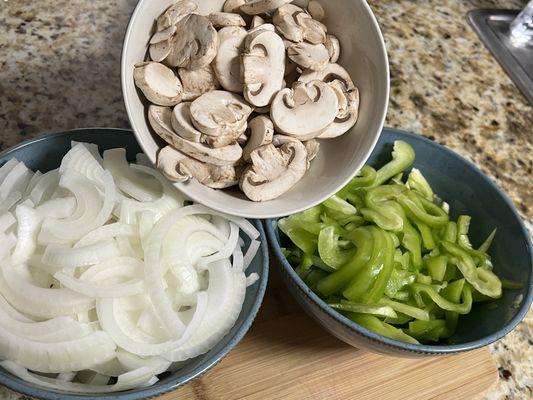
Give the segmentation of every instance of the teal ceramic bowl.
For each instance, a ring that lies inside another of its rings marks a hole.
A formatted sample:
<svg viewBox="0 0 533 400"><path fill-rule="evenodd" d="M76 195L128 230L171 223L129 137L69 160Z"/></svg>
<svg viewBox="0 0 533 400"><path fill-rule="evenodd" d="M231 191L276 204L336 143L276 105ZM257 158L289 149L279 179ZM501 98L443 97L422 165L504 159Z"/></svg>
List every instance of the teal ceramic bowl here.
<svg viewBox="0 0 533 400"><path fill-rule="evenodd" d="M268 276L268 247L262 226L259 221L253 221L254 225L258 228L261 234L261 246L247 272L257 272L261 279L247 289L243 307L236 323L226 336L208 352L189 361L179 370L173 373L164 373L159 376L160 380L153 386L115 393L96 395L84 395L48 390L26 382L0 368L0 384L31 397L54 400L86 400L90 399L107 400L129 400L150 398L174 390L201 375L225 357L239 342L250 327L260 307L266 288ZM135 155L141 151L132 132L128 130L94 128L96 129L82 129L59 133L46 135L24 142L0 154L0 166L13 157L20 161L24 161L29 168L44 172L58 167L63 156L70 148L71 140L98 144L101 151L111 148L124 147L130 160L135 160ZM249 241L248 237L243 237L247 245Z"/></svg>
<svg viewBox="0 0 533 400"><path fill-rule="evenodd" d="M277 220L266 220L266 231L286 285L305 311L336 337L356 347L390 355L412 357L430 355L441 355L462 352L485 346L505 336L524 318L532 302L533 296L533 248L526 229L511 202L499 188L474 165L450 150L424 137L397 130L385 128L368 162L371 166L378 167L389 161L394 140L403 140L412 145L416 152L415 167L421 170L433 188L434 192L450 204L451 217L455 219L460 214L469 214L472 218L470 237L474 244L480 244L496 226L498 231L490 250L495 271L499 277L522 283L522 289L504 291L502 297L494 302L475 304L471 313L460 318L456 335L447 344L427 345L417 345L400 342L384 337L358 325L332 309L308 288L295 272L282 253L281 248L288 239L277 229Z"/></svg>

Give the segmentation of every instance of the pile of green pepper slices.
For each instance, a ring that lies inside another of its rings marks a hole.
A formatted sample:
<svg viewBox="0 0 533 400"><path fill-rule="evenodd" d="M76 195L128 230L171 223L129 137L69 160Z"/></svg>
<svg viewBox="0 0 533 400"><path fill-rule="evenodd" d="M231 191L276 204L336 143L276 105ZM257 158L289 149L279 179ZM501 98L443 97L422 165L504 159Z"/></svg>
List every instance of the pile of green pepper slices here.
<svg viewBox="0 0 533 400"><path fill-rule="evenodd" d="M438 199L419 170L412 168L405 183L401 180L404 172L415 160L415 151L404 141L395 141L392 155L392 160L377 171L366 165L356 177L338 193L320 205L278 221L278 227L294 244L284 249L285 255L300 277L331 306L355 322L389 338L410 343L437 341L452 336L456 330L459 315L470 313L472 302L501 297L503 284L493 272L490 257L487 252L496 232L492 232L481 246L475 250L468 237L470 216L460 215L456 222L450 221L447 204Z"/></svg>

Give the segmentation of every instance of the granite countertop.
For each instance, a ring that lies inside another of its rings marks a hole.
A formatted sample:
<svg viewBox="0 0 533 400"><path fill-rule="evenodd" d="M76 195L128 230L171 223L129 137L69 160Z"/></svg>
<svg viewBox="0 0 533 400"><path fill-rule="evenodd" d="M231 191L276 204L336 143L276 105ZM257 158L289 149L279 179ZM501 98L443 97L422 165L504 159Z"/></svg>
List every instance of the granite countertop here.
<svg viewBox="0 0 533 400"><path fill-rule="evenodd" d="M444 0L438 1L382 0L370 2L385 35L391 68L391 96L387 125L416 132L431 138L455 150L478 165L501 186L513 201L529 227L533 227L533 188L531 183L533 164L533 109L481 43L464 19L468 10L479 8L521 8L527 1ZM0 150L21 141L46 132L93 126L129 127L122 99L119 68L122 38L130 15L135 5L136 0L43 0L36 2L20 0L0 0ZM486 399L533 398L533 310L509 336L489 348L500 371L500 382L487 394ZM23 398L4 388L0 388L0 398Z"/></svg>

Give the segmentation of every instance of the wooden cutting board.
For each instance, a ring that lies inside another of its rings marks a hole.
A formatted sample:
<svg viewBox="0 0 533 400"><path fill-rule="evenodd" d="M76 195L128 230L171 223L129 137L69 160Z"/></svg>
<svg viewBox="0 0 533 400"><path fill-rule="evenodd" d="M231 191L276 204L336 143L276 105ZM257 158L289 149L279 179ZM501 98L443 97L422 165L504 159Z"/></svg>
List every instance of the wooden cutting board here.
<svg viewBox="0 0 533 400"><path fill-rule="evenodd" d="M339 399L376 400L481 399L486 391L498 381L498 373L486 348L454 356L414 359L393 358L369 353L349 346L327 333L302 311L286 290L275 270L277 266L272 264L271 275L264 302L253 326L238 346L223 360L203 376L180 389L162 396L161 400L234 400L239 399L262 400Z"/></svg>

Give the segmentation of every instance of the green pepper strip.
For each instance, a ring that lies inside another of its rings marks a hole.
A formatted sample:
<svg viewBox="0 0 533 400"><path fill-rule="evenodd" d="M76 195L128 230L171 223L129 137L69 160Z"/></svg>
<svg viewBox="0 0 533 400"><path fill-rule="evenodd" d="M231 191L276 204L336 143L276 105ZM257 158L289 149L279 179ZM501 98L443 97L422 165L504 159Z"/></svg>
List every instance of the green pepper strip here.
<svg viewBox="0 0 533 400"><path fill-rule="evenodd" d="M370 260L373 249L373 241L371 231L368 227L360 227L349 233L348 237L357 247L356 252L352 259L335 272L326 277L317 284L317 290L324 296L328 296L341 291L348 286L350 282L363 266Z"/></svg>
<svg viewBox="0 0 533 400"><path fill-rule="evenodd" d="M384 266L385 257L388 250L387 247L387 241L384 231L377 227L371 226L369 228L371 232L373 240L373 247L370 259L365 265L354 277L349 284L349 286L343 291L343 295L349 300L356 302L361 301L366 293L370 290Z"/></svg>
<svg viewBox="0 0 533 400"><path fill-rule="evenodd" d="M446 226L445 231L443 236L443 240L456 243L457 238L457 226L455 222L451 221L449 221Z"/></svg>
<svg viewBox="0 0 533 400"><path fill-rule="evenodd" d="M414 167L409 174L407 181L409 188L417 191L429 201L433 201L434 194L429 184L425 178L419 170Z"/></svg>
<svg viewBox="0 0 533 400"><path fill-rule="evenodd" d="M317 236L308 232L301 228L296 224L289 218L283 218L278 221L278 225L282 232L289 237L294 244L298 247L305 253L310 254L314 254L317 249L318 244L318 240Z"/></svg>
<svg viewBox="0 0 533 400"><path fill-rule="evenodd" d="M351 215L356 213L357 211L355 207L337 195L330 196L330 198L323 202L323 205L328 208L346 215Z"/></svg>
<svg viewBox="0 0 533 400"><path fill-rule="evenodd" d="M503 279L501 280L502 284L502 288L505 289L515 290L517 289L521 289L525 286L522 283L506 279Z"/></svg>
<svg viewBox="0 0 533 400"><path fill-rule="evenodd" d="M412 192L407 192L407 194L399 195L398 200L408 215L413 221L417 220L432 228L437 228L446 224L449 219L448 215L439 207L432 203L422 197L418 197Z"/></svg>
<svg viewBox="0 0 533 400"><path fill-rule="evenodd" d="M408 143L398 140L394 142L392 154L393 159L377 171L376 178L374 179L373 186L377 186L382 184L387 181L392 177L403 171L411 165L415 158L415 153L412 147Z"/></svg>
<svg viewBox="0 0 533 400"><path fill-rule="evenodd" d="M467 215L460 215L457 220L457 244L458 244L466 248L472 248L468 235L471 217Z"/></svg>
<svg viewBox="0 0 533 400"><path fill-rule="evenodd" d="M486 253L490 247L497 231L497 228L495 228L489 235L481 245L479 246L478 251Z"/></svg>
<svg viewBox="0 0 533 400"><path fill-rule="evenodd" d="M447 300L443 297L431 286L424 284L419 283L415 283L411 286L415 293L426 293L431 299L435 303L442 309L445 310L456 312L460 314L466 314L470 312L472 305L472 294L469 286L466 285L463 290L462 295L463 303L453 303Z"/></svg>
<svg viewBox="0 0 533 400"><path fill-rule="evenodd" d="M353 313L346 316L356 323L376 333L394 340L414 344L420 344L417 340L403 332L403 331L388 324L380 320L376 317L371 315L365 314L361 314Z"/></svg>
<svg viewBox="0 0 533 400"><path fill-rule="evenodd" d="M360 210L363 215L366 219L375 223L381 228L385 230L398 231L402 231L403 227L403 221L402 216L398 214L397 209L394 205L395 203L389 200L397 199L396 198L407 189L403 186L397 185L385 185L370 189L365 196L365 203L366 207Z"/></svg>
<svg viewBox="0 0 533 400"><path fill-rule="evenodd" d="M425 321L430 320L430 315L426 310L406 304L394 301L387 298L383 297L378 304L386 305L391 307L395 311L407 315L416 319Z"/></svg>
<svg viewBox="0 0 533 400"><path fill-rule="evenodd" d="M386 232L382 232L386 240L386 251L384 259L383 266L374 284L369 292L365 294L364 298L365 302L376 303L383 297L387 284L391 276L393 270L394 264L394 256L395 248L393 240L390 234Z"/></svg>
<svg viewBox="0 0 533 400"><path fill-rule="evenodd" d="M342 301L339 303L327 304L331 307L337 310L349 312L354 312L359 313L366 314L379 315L377 316L396 318L397 316L396 312L389 306L383 305L365 304L346 301Z"/></svg>
<svg viewBox="0 0 533 400"><path fill-rule="evenodd" d="M311 255L307 254L304 253L299 264L295 269L295 271L303 280L306 277L310 269L313 265L313 260Z"/></svg>
<svg viewBox="0 0 533 400"><path fill-rule="evenodd" d="M433 280L438 281L443 281L447 266L448 257L444 255L437 255L439 256L425 258L425 264L428 271Z"/></svg>
<svg viewBox="0 0 533 400"><path fill-rule="evenodd" d="M463 249L454 243L443 241L441 244L444 249L454 257L453 261L467 281L480 293L493 298L497 298L501 296L502 290L501 280L490 270L483 268L476 268L476 264L470 255Z"/></svg>
<svg viewBox="0 0 533 400"><path fill-rule="evenodd" d="M339 245L339 236L335 232L335 228L328 226L321 230L318 239L318 253L323 262L330 267L336 270L346 263L353 255L353 251L340 250Z"/></svg>
<svg viewBox="0 0 533 400"><path fill-rule="evenodd" d="M445 299L454 303L459 303L463 289L465 285L465 278L450 282L447 287L440 292L440 293ZM459 315L457 312L449 311L445 311L446 324L446 328L444 332L442 332L442 337L450 337L455 333L457 326Z"/></svg>
<svg viewBox="0 0 533 400"><path fill-rule="evenodd" d="M370 166L366 165L359 171L357 176L350 181L338 194L339 197L346 199L346 196L350 193L355 189L360 187L364 187L372 185L376 177L376 170Z"/></svg>
<svg viewBox="0 0 533 400"><path fill-rule="evenodd" d="M415 223L420 233L424 247L425 248L429 250L434 250L437 246L434 239L431 229L425 224L417 220Z"/></svg>

